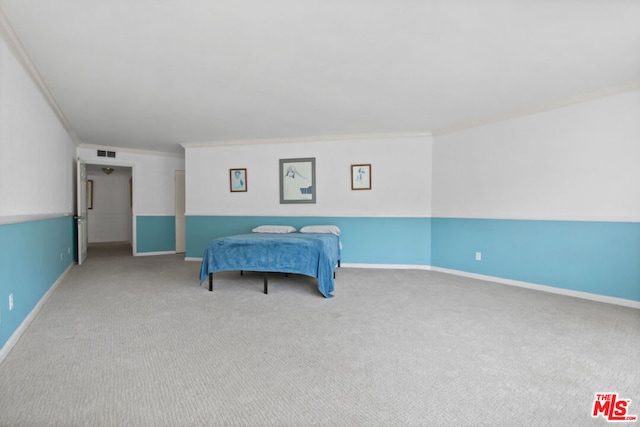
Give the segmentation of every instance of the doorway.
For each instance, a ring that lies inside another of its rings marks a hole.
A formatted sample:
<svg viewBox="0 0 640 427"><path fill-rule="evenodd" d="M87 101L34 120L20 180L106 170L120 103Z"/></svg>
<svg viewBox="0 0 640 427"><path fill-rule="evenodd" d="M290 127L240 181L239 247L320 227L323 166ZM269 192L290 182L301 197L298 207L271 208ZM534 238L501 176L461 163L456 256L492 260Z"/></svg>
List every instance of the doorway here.
<svg viewBox="0 0 640 427"><path fill-rule="evenodd" d="M125 248L126 252L133 255L134 240L133 229L133 187L132 183L133 171L132 166L127 166L107 164L92 164L86 163L87 187L87 219L88 255L103 253L105 248L114 247Z"/></svg>

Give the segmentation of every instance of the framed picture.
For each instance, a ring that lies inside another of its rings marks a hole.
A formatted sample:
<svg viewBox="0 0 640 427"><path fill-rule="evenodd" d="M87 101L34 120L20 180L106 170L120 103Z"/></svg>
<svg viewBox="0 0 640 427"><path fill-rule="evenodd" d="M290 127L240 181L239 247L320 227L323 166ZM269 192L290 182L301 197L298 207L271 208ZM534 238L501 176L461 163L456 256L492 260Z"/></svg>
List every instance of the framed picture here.
<svg viewBox="0 0 640 427"><path fill-rule="evenodd" d="M246 168L237 168L235 169L230 169L230 192L247 192L247 172Z"/></svg>
<svg viewBox="0 0 640 427"><path fill-rule="evenodd" d="M87 208L88 209L93 209L94 189L94 181L92 180L87 180L86 185Z"/></svg>
<svg viewBox="0 0 640 427"><path fill-rule="evenodd" d="M294 159L279 159L280 204L306 203L316 203L315 170L315 158L298 158Z"/></svg>
<svg viewBox="0 0 640 427"><path fill-rule="evenodd" d="M371 190L371 164L351 164L351 190Z"/></svg>

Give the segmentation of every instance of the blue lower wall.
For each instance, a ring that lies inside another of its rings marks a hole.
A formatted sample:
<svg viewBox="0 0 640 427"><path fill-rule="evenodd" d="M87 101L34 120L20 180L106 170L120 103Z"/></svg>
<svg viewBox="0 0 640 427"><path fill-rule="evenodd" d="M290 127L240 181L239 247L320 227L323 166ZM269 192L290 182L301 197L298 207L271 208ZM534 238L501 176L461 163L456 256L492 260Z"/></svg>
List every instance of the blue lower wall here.
<svg viewBox="0 0 640 427"><path fill-rule="evenodd" d="M137 253L168 252L175 251L176 246L175 233L176 235L175 220L175 216L136 216L136 249Z"/></svg>
<svg viewBox="0 0 640 427"><path fill-rule="evenodd" d="M75 260L75 224L72 216L12 224L0 225L0 348L4 345L45 294L64 272ZM9 312L9 294L13 294L14 308Z"/></svg>
<svg viewBox="0 0 640 427"><path fill-rule="evenodd" d="M254 227L261 224L290 225L300 229L303 225L334 224L342 229L341 239L343 244L342 262L356 264L384 264L432 266L629 300L640 301L640 223L617 222L511 220L439 218L326 217L203 216L187 216L186 221L187 257L201 258L207 244L213 238L249 232ZM480 261L475 260L476 251L483 253Z"/></svg>
<svg viewBox="0 0 640 427"><path fill-rule="evenodd" d="M432 266L439 267L601 295L640 301L640 223L512 220L432 218ZM475 261L475 252L482 252L482 261Z"/></svg>
<svg viewBox="0 0 640 427"><path fill-rule="evenodd" d="M299 229L304 225L333 224L342 228L342 263L416 265L433 266L636 301L640 301L640 223L428 218L330 217L187 216L186 221L187 257L201 257L208 242L217 237L249 232L253 227L263 224L291 225ZM71 215L59 218L12 224L0 225L0 347L4 345L45 294L75 259L75 224ZM175 250L175 216L140 216L136 217L138 252L162 252ZM8 303L9 293L14 295L14 309L9 311ZM475 261L475 252L482 252L482 261Z"/></svg>
<svg viewBox="0 0 640 427"><path fill-rule="evenodd" d="M430 218L344 217L187 216L186 221L187 257L201 257L209 241L217 237L250 232L253 227L264 224L291 225L299 229L304 225L333 224L342 228L342 263L416 265L433 266L636 301L640 301L640 223ZM59 218L12 224L0 225L0 347L4 345L45 294L75 259L75 224L71 215ZM175 216L138 216L136 220L138 252L162 252L175 250ZM9 311L8 303L9 293L14 295L14 309ZM475 252L482 252L482 261L475 261Z"/></svg>
<svg viewBox="0 0 640 427"><path fill-rule="evenodd" d="M342 230L341 241L343 246L342 255L342 263L393 264L430 265L431 261L430 241L431 237L431 218L347 217L287 217L255 216L186 216L186 238L187 244L186 257L202 258L208 242L214 238L237 234L250 233L253 228L259 225L290 225L299 229L306 225L321 225L328 224L337 225Z"/></svg>

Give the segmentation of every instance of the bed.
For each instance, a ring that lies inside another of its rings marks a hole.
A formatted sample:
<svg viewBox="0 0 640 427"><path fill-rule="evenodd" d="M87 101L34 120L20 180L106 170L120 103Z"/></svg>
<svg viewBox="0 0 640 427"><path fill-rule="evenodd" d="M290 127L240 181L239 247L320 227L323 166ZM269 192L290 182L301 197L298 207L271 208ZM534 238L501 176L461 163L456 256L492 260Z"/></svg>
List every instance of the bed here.
<svg viewBox="0 0 640 427"><path fill-rule="evenodd" d="M200 279L201 284L209 277L209 291L213 290L213 273L221 271L255 271L264 273L264 294L268 293L267 273L286 273L301 274L317 278L319 292L328 299L333 297L335 270L339 265L340 259L340 243L338 235L330 233L255 233L243 234L217 238L211 241L207 246L201 266Z"/></svg>

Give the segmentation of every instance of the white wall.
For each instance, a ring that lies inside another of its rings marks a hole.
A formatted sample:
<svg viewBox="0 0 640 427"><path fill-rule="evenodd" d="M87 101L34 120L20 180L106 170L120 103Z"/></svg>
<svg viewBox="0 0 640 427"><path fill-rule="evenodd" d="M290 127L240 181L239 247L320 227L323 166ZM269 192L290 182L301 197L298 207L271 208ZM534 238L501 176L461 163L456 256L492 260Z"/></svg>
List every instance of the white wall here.
<svg viewBox="0 0 640 427"><path fill-rule="evenodd" d="M429 217L431 213L431 136L414 137L377 138L346 140L337 140L306 142L260 143L236 146L201 146L186 144L186 209L188 215L326 216L402 216ZM316 204L279 204L279 159L316 157ZM350 164L372 163L372 190L352 191L351 186ZM229 172L230 168L247 168L248 193L231 193L229 189Z"/></svg>
<svg viewBox="0 0 640 427"><path fill-rule="evenodd" d="M455 133L434 137L433 196L433 217L441 217L622 221L640 221L640 91L635 91Z"/></svg>
<svg viewBox="0 0 640 427"><path fill-rule="evenodd" d="M129 196L129 173L118 171L110 175L102 174L88 174L88 179L93 181L93 209L88 210L88 237L89 243L100 242L132 242L132 213Z"/></svg>
<svg viewBox="0 0 640 427"><path fill-rule="evenodd" d="M185 162L184 158L169 155L128 151L112 147L102 147L82 146L77 149L77 155L88 163L125 166L132 167L134 202L134 215L175 215L175 170L184 170ZM116 158L97 157L97 149L107 149L111 151L116 151Z"/></svg>
<svg viewBox="0 0 640 427"><path fill-rule="evenodd" d="M74 166L75 144L36 86L15 58L2 38L0 38L0 217L13 217L70 214L74 211Z"/></svg>

